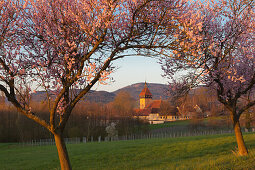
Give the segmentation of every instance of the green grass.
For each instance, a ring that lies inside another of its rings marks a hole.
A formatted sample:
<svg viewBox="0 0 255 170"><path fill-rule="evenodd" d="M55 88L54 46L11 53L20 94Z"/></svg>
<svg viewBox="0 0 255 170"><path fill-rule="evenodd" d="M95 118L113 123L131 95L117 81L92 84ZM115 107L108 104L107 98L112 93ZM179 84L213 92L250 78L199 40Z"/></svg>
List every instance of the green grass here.
<svg viewBox="0 0 255 170"><path fill-rule="evenodd" d="M161 124L150 124L149 127L150 130L163 128L167 127L180 126L186 126L190 124L190 120L180 120L176 121L168 122Z"/></svg>
<svg viewBox="0 0 255 170"><path fill-rule="evenodd" d="M79 169L83 170L88 169L122 169L120 170L129 169L253 169L255 166L255 134L246 134L244 137L250 153L248 157L236 157L232 151L236 149L235 137L232 135L217 135L209 136L189 137L158 139L127 141L107 142L97 143L77 144L67 145L72 165L74 170ZM14 144L0 144L0 169L26 170L33 169L60 169L56 150L55 146L38 146L32 147L28 146L24 147Z"/></svg>

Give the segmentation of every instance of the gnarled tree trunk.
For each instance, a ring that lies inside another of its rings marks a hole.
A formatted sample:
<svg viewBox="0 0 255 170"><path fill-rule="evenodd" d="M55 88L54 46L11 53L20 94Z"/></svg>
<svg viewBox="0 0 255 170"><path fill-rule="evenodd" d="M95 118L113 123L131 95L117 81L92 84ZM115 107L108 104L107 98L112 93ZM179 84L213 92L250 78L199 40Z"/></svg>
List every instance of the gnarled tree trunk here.
<svg viewBox="0 0 255 170"><path fill-rule="evenodd" d="M243 137L240 126L239 119L238 120L234 120L234 126L233 124L234 128L235 134L237 142L239 155L241 156L245 156L248 155L248 151L245 145Z"/></svg>
<svg viewBox="0 0 255 170"><path fill-rule="evenodd" d="M233 123L233 127L235 132L236 139L238 147L238 152L240 156L244 156L248 155L248 151L245 145L243 137L240 126L240 124L239 120L240 116L238 116L236 112L235 107L231 108L233 109L230 109L231 118Z"/></svg>
<svg viewBox="0 0 255 170"><path fill-rule="evenodd" d="M71 166L68 154L65 143L64 144L64 140L62 136L62 133L58 134L54 134L56 147L57 147L59 159L61 167L61 170L70 170L72 169Z"/></svg>

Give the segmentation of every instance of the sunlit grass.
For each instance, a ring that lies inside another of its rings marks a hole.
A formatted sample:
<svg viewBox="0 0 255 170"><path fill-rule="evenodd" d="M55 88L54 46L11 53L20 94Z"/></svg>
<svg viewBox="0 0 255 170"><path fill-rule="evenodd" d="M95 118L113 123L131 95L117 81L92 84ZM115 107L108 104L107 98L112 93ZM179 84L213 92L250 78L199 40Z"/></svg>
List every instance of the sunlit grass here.
<svg viewBox="0 0 255 170"><path fill-rule="evenodd" d="M168 122L161 124L150 124L149 127L150 130L154 129L158 129L167 127L180 126L185 126L190 124L190 120L179 120L177 121Z"/></svg>
<svg viewBox="0 0 255 170"><path fill-rule="evenodd" d="M235 137L232 135L220 135L206 136L157 139L126 141L92 143L67 145L73 169L146 169L252 169L255 165L255 134L246 134L244 137L249 150L249 156L245 157L236 157L233 153L236 149ZM0 144L0 169L59 169L59 163L55 146L38 146L32 147L28 146L24 147L14 144Z"/></svg>

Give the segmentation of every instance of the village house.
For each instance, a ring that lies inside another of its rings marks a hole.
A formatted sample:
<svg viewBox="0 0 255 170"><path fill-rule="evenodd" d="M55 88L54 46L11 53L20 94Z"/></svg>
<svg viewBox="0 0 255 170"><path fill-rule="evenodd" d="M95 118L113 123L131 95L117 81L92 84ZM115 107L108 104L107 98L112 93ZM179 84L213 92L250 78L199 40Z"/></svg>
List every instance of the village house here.
<svg viewBox="0 0 255 170"><path fill-rule="evenodd" d="M148 121L151 124L160 124L166 122L180 120L189 119L189 117L187 116L182 117L175 115L171 115L171 113L170 113L166 115L162 115L160 114L160 110L162 102L162 99L158 100L154 100L152 99L152 95L149 89L148 88L146 81L144 87L139 96L140 100L140 108L136 109L135 112L135 116L133 117Z"/></svg>

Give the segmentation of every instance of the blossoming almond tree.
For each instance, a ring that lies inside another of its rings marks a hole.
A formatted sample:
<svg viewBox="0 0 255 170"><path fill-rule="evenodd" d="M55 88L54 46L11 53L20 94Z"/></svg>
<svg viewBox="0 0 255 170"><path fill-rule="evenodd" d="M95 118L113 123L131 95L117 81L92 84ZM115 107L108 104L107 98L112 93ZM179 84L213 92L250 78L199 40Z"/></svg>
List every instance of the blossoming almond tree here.
<svg viewBox="0 0 255 170"><path fill-rule="evenodd" d="M167 44L167 39L172 36L164 34L164 25L168 25L169 30L173 32L178 26L175 22L167 24L171 15L178 16L182 14L187 4L185 1L173 0L161 1L147 0L37 0L29 0L23 1L9 0L5 0L0 2L0 20L1 34L0 45L1 49L0 60L0 76L1 80L0 89L11 103L17 108L19 112L43 126L47 129L54 135L60 161L61 169L71 169L70 162L65 144L63 138L63 132L69 117L74 107L85 94L97 83L106 83L112 70L112 62L117 59L130 55L153 55L162 48L170 48L171 44ZM49 120L44 120L38 116L29 102L31 92L37 89L44 90L47 94L47 100L49 112Z"/></svg>
<svg viewBox="0 0 255 170"><path fill-rule="evenodd" d="M162 62L162 67L168 77L173 78L174 73L181 71L186 71L187 75L181 83L186 86L180 86L180 82L176 81L178 85L177 90L188 90L195 85L205 84L216 89L218 99L229 111L236 137L239 153L242 156L248 154L243 138L240 126L239 119L243 112L255 105L255 47L255 2L251 1L241 0L237 1L233 0L222 0L217 2L210 1L205 5L198 5L194 12L197 12L196 19L186 20L183 25L183 29L177 35L176 48L173 52L173 56L165 58Z"/></svg>

